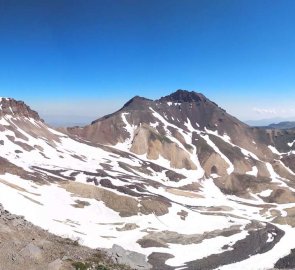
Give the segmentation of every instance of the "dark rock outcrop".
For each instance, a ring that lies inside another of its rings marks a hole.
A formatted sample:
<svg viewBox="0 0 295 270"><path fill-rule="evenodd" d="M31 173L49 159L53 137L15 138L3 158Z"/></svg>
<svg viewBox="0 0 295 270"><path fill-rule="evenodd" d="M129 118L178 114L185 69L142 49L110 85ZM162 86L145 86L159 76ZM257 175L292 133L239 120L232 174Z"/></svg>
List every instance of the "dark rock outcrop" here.
<svg viewBox="0 0 295 270"><path fill-rule="evenodd" d="M18 101L14 99L8 98L0 98L0 117L7 115L10 115L16 117L20 117L31 118L39 121L43 121L37 112L33 110L27 105L22 101Z"/></svg>

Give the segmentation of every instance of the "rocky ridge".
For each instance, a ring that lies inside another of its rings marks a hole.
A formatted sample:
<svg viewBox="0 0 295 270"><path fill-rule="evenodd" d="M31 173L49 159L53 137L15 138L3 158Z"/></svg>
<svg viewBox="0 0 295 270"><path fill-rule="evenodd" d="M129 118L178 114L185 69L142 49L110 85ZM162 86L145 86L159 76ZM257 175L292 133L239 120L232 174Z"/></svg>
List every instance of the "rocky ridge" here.
<svg viewBox="0 0 295 270"><path fill-rule="evenodd" d="M31 118L35 120L43 121L37 112L33 110L22 101L18 101L14 99L10 98L0 98L0 116L5 116L9 115L13 117L22 117Z"/></svg>

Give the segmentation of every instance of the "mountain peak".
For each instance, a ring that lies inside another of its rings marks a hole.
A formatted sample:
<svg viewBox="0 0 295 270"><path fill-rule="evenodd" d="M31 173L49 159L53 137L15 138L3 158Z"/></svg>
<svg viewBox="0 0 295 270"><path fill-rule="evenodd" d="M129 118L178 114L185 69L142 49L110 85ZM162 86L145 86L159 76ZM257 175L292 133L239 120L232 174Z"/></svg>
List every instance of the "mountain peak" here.
<svg viewBox="0 0 295 270"><path fill-rule="evenodd" d="M37 112L33 110L27 105L22 101L18 101L14 99L10 98L0 98L0 117L2 116L11 115L9 116L19 117L32 118L36 120L43 121L39 116Z"/></svg>
<svg viewBox="0 0 295 270"><path fill-rule="evenodd" d="M123 108L128 108L126 107L133 109L139 109L146 105L148 103L153 101L150 99L145 98L140 96L135 96L126 103L124 104Z"/></svg>
<svg viewBox="0 0 295 270"><path fill-rule="evenodd" d="M175 92L171 94L160 98L159 101L163 102L199 102L207 100L205 96L201 94L194 91L189 91L180 89Z"/></svg>

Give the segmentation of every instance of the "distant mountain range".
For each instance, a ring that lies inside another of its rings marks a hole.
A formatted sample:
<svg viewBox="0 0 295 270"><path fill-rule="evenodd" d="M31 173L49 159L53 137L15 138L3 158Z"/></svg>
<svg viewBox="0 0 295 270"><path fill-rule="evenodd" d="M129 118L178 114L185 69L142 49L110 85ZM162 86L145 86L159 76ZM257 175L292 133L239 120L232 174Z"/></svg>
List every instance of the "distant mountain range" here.
<svg viewBox="0 0 295 270"><path fill-rule="evenodd" d="M275 124L285 123L290 122L290 123L295 122L294 119L294 118L272 118L268 119L252 120L243 121L250 126L257 127L267 127L272 125Z"/></svg>
<svg viewBox="0 0 295 270"><path fill-rule="evenodd" d="M278 129L291 129L295 128L295 121L283 121L285 122L275 123L271 124L265 127L265 128Z"/></svg>
<svg viewBox="0 0 295 270"><path fill-rule="evenodd" d="M95 120L85 126L52 129L30 108L23 102L12 99L0 99L0 203L11 213L24 216L30 222L57 235L80 240L82 244L92 248L110 248L115 244L133 252L129 259L133 261L133 268L163 270L188 269L265 269L295 267L294 243L295 234L295 130L251 127L232 116L202 94L191 91L178 90L170 95L153 100L137 96L128 101L120 110Z"/></svg>

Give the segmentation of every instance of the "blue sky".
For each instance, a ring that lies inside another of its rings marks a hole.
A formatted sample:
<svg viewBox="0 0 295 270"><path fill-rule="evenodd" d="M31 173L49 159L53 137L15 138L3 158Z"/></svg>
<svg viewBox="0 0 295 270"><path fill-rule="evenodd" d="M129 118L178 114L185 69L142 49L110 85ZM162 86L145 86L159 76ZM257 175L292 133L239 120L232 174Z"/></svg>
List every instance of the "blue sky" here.
<svg viewBox="0 0 295 270"><path fill-rule="evenodd" d="M24 100L44 116L54 118L71 117L94 118L117 109L127 100L135 95L157 98L180 88L199 91L203 93L231 113L243 120L278 117L295 119L295 0L158 0L25 0L0 0L0 95Z"/></svg>

